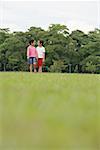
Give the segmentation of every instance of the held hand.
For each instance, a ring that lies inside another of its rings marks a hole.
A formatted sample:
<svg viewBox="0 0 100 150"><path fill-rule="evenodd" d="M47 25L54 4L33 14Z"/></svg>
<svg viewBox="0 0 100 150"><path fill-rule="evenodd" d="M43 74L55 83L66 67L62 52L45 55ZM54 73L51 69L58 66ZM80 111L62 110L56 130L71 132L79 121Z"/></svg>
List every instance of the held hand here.
<svg viewBox="0 0 100 150"><path fill-rule="evenodd" d="M43 58L43 63L45 63L45 58Z"/></svg>
<svg viewBox="0 0 100 150"><path fill-rule="evenodd" d="M45 65L45 59L43 59L43 65Z"/></svg>

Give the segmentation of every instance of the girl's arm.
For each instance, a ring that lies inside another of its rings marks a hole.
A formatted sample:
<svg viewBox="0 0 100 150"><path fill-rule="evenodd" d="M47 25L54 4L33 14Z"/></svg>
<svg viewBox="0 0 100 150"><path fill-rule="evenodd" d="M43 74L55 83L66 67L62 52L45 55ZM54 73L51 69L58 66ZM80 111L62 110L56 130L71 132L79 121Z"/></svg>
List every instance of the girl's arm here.
<svg viewBox="0 0 100 150"><path fill-rule="evenodd" d="M27 49L27 58L29 58L29 46Z"/></svg>
<svg viewBox="0 0 100 150"><path fill-rule="evenodd" d="M45 52L43 52L43 62L45 62Z"/></svg>
<svg viewBox="0 0 100 150"><path fill-rule="evenodd" d="M43 62L45 62L45 49L44 47L43 54Z"/></svg>
<svg viewBox="0 0 100 150"><path fill-rule="evenodd" d="M36 48L35 49L36 57L38 60L38 53Z"/></svg>

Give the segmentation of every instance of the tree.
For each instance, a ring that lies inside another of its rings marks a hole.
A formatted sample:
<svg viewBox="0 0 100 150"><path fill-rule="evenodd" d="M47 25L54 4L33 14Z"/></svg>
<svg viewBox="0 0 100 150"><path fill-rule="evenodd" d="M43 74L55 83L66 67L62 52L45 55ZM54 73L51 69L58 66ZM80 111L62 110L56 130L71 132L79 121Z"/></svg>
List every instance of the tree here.
<svg viewBox="0 0 100 150"><path fill-rule="evenodd" d="M92 73L100 73L100 29L96 29L92 31L87 34L79 30L71 31L73 32L69 33L69 29L64 25L56 24L52 24L47 28L49 29L45 30L40 27L31 27L25 32L16 32L10 33L8 28L4 29L0 29L0 69L1 71L5 70L10 71L28 71L28 68L26 56L26 50L30 39L34 39L36 42L35 41L35 46L37 46L37 42L40 38L44 41L44 45L46 49L46 67L52 72L72 72L87 73L85 72Z"/></svg>
<svg viewBox="0 0 100 150"><path fill-rule="evenodd" d="M22 42L17 38L13 36L13 37L6 39L4 43L0 45L0 54L1 52L0 62L2 65L0 66L4 65L4 61L6 60L5 65L6 65L6 69L9 70L20 70L20 67L19 67L22 61L23 61L24 55L27 55L24 53L26 53L25 51L26 47L25 49L25 44ZM24 61L26 60L24 59Z"/></svg>
<svg viewBox="0 0 100 150"><path fill-rule="evenodd" d="M90 55L90 56L83 60L81 64L82 64L83 68L82 66L82 71L84 72L95 73L97 71L99 74L100 70L97 69L100 64L100 57L98 56L94 56Z"/></svg>
<svg viewBox="0 0 100 150"><path fill-rule="evenodd" d="M64 64L65 63L60 60L57 61L54 61L53 65L50 66L50 72L59 72L60 73L64 71L66 67Z"/></svg>
<svg viewBox="0 0 100 150"><path fill-rule="evenodd" d="M7 39L5 38L9 38L10 34L9 33L9 28L2 28L4 29L0 28L0 44L4 44L2 43Z"/></svg>
<svg viewBox="0 0 100 150"><path fill-rule="evenodd" d="M87 61L86 66L85 68L88 73L95 73L96 69L96 65L93 65L92 62L88 62Z"/></svg>

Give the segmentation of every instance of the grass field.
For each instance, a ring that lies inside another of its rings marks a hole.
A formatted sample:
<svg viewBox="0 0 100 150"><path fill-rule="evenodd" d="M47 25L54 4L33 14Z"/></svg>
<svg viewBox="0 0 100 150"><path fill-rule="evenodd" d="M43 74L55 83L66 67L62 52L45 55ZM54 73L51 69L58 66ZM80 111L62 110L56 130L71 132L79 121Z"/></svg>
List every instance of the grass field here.
<svg viewBox="0 0 100 150"><path fill-rule="evenodd" d="M19 73L0 73L0 150L100 150L100 75L78 74L47 74Z"/></svg>

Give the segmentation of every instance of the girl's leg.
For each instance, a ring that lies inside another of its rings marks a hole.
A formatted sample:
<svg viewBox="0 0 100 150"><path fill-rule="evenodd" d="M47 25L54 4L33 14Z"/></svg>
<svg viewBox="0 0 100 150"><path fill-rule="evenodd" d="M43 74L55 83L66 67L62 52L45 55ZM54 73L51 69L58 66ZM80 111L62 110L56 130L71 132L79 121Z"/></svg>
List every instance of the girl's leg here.
<svg viewBox="0 0 100 150"><path fill-rule="evenodd" d="M38 72L41 73L42 73L42 66L39 66Z"/></svg>
<svg viewBox="0 0 100 150"><path fill-rule="evenodd" d="M37 70L36 69L37 65L35 63L34 66L34 71L36 74Z"/></svg>
<svg viewBox="0 0 100 150"><path fill-rule="evenodd" d="M36 58L33 58L33 62L34 70L35 74L37 72L36 67L37 69L37 62Z"/></svg>
<svg viewBox="0 0 100 150"><path fill-rule="evenodd" d="M39 68L38 67L38 72L42 73L42 67L43 59L41 58L39 59L38 60L38 66Z"/></svg>
<svg viewBox="0 0 100 150"><path fill-rule="evenodd" d="M30 68L29 66L30 69L30 72L32 72L32 64L30 64Z"/></svg>

